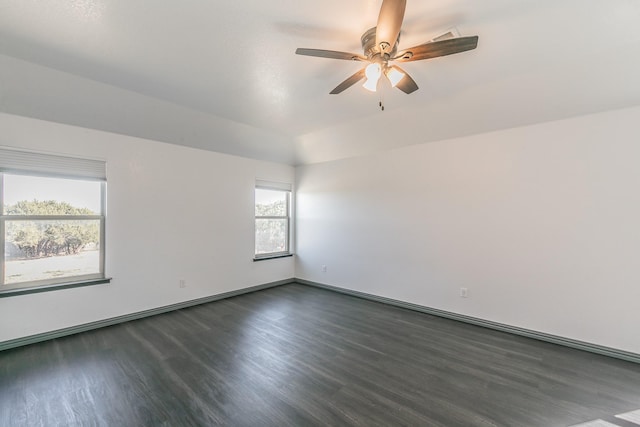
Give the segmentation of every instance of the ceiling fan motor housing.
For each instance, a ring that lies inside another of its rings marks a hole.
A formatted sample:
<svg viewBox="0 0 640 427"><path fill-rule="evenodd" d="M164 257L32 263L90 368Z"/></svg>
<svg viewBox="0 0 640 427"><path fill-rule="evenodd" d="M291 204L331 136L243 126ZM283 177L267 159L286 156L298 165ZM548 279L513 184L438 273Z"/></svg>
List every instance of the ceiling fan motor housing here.
<svg viewBox="0 0 640 427"><path fill-rule="evenodd" d="M370 61L375 62L386 62L391 58L395 56L400 39L400 35L399 35L391 51L387 53L382 58L380 47L376 45L376 33L377 27L373 27L365 32L361 37L361 42L364 54ZM376 60L376 56L381 59Z"/></svg>

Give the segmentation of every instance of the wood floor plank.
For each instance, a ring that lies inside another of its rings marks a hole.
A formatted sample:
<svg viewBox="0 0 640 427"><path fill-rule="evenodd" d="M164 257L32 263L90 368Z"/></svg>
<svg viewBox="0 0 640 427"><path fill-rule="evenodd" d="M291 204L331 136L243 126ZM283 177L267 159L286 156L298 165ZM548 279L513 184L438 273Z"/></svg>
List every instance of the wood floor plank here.
<svg viewBox="0 0 640 427"><path fill-rule="evenodd" d="M0 353L0 425L19 426L95 425L100 426L201 426L220 425L243 426L301 426L342 425L365 426L517 426L564 427L596 420L616 420L615 415L640 410L640 365L600 356L298 284L291 284Z"/></svg>

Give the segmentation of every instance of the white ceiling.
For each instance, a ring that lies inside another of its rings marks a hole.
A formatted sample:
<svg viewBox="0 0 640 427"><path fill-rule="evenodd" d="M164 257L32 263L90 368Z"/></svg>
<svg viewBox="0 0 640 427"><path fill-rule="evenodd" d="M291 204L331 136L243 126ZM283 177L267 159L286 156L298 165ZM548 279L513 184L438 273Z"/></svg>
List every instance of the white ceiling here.
<svg viewBox="0 0 640 427"><path fill-rule="evenodd" d="M454 27L463 35L479 35L477 50L446 57L403 64L421 89L410 95L386 87L382 92L386 111L378 109L379 94L373 94L356 85L339 95L328 95L330 90L361 67L360 63L294 55L298 46L360 53L360 35L376 23L381 0L272 0L193 0L171 1L145 0L0 0L0 111L245 156L293 164L318 162L369 153L378 150L537 123L640 104L640 2L633 0L408 0L400 47L418 45Z"/></svg>

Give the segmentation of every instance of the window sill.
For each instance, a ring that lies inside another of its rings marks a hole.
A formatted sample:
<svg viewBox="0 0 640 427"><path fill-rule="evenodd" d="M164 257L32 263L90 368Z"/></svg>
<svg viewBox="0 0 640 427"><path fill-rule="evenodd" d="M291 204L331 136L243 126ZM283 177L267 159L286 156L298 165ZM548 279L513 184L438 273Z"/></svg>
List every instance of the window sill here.
<svg viewBox="0 0 640 427"><path fill-rule="evenodd" d="M255 262L259 261L270 260L280 258L292 257L294 255L291 253L287 253L289 254L278 254L270 256L254 257L253 261Z"/></svg>
<svg viewBox="0 0 640 427"><path fill-rule="evenodd" d="M88 286L101 284L110 283L111 278L102 278L98 279L93 279L60 284L56 284L26 288L20 288L0 291L0 298L23 295L66 289Z"/></svg>

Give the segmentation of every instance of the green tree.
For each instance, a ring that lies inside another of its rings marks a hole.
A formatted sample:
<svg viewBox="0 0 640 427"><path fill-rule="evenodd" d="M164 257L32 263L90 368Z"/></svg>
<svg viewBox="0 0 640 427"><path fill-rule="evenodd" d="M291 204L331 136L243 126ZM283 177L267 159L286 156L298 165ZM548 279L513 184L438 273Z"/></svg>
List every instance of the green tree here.
<svg viewBox="0 0 640 427"><path fill-rule="evenodd" d="M75 220L71 218L69 220L7 221L7 241L15 245L25 257L30 258L48 256L77 254L89 243L99 244L99 221L87 220ZM24 200L8 206L4 209L7 215L19 215L26 216L39 215L43 216L52 215L94 215L92 211L86 208L76 208L66 202L60 202L52 200L42 201L35 200L31 201Z"/></svg>
<svg viewBox="0 0 640 427"><path fill-rule="evenodd" d="M286 232L286 219L258 219L256 222L256 254L284 251L287 239ZM256 204L256 217L265 216L286 216L286 210L287 208L285 199L266 204Z"/></svg>
<svg viewBox="0 0 640 427"><path fill-rule="evenodd" d="M256 216L286 216L286 204L285 200L280 200L267 204L256 204Z"/></svg>

